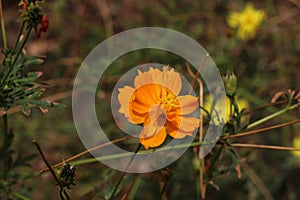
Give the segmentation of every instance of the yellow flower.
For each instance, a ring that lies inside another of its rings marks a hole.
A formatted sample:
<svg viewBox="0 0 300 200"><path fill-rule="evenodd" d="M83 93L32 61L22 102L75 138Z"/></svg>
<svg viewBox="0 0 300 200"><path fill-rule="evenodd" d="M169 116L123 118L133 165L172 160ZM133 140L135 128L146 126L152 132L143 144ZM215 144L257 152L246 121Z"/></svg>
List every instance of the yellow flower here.
<svg viewBox="0 0 300 200"><path fill-rule="evenodd" d="M298 148L300 148L300 136L296 137L293 139L293 147ZM300 151L291 151L294 156L299 157L300 157Z"/></svg>
<svg viewBox="0 0 300 200"><path fill-rule="evenodd" d="M232 12L227 19L229 26L233 28L237 28L237 35L240 39L245 41L249 39L254 37L257 28L262 22L266 15L264 11L260 10L256 10L251 3L248 3L242 12Z"/></svg>
<svg viewBox="0 0 300 200"><path fill-rule="evenodd" d="M218 124L217 119L218 116L212 110L212 103L211 99L209 95L206 95L204 101L204 106L203 106L207 111L212 113L212 120L214 120L215 124ZM236 100L237 106L239 107L239 111L240 110L244 108L249 108L249 104L247 100L238 98L234 99ZM226 97L226 113L229 114L225 116L224 122L228 122L229 121L230 105L230 101L228 97ZM216 104L214 110L221 110L220 104ZM232 107L231 109L233 110L234 108Z"/></svg>
<svg viewBox="0 0 300 200"><path fill-rule="evenodd" d="M165 140L167 134L174 138L182 138L188 135L192 135L193 131L199 126L199 119L187 115L195 111L198 107L198 98L191 95L178 96L182 88L182 81L180 75L173 70L175 69L168 70L168 66L164 66L163 71L151 68L145 72L138 71L138 75L134 78L134 87L126 86L119 89L118 99L121 106L118 112L124 114L128 121L134 124L143 124L143 128L140 134L140 143L146 148L160 146Z"/></svg>

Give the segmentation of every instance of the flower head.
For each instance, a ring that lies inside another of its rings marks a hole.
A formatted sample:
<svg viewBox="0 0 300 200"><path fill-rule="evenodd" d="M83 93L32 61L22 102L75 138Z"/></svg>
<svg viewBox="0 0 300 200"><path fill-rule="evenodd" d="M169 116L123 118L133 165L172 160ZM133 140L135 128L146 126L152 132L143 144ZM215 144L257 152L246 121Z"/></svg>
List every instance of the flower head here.
<svg viewBox="0 0 300 200"><path fill-rule="evenodd" d="M165 140L167 134L174 138L183 138L187 135L192 135L193 131L199 126L199 119L187 115L195 111L198 107L198 98L191 95L178 96L182 88L182 81L180 75L172 69L168 71L168 66L164 66L162 70L150 68L149 71L144 72L138 71L138 75L134 78L134 87L126 86L119 89L118 99L121 106L118 112L124 114L128 121L134 124L143 124L143 128L140 134L140 143L146 148L160 146Z"/></svg>
<svg viewBox="0 0 300 200"><path fill-rule="evenodd" d="M219 117L217 113L215 113L215 110L221 110L222 108L222 104L217 104L213 106L213 104L210 96L208 95L206 95L204 99L204 103L203 107L209 112L212 114L212 119L215 124L219 124L218 119L219 121L218 117ZM246 99L235 97L236 103L239 109L249 108L249 103ZM230 111L230 109L234 109L235 108L231 108L230 101L229 97L226 97L226 113L229 114L225 116L224 121L224 122L228 122L229 121L231 116L229 115Z"/></svg>
<svg viewBox="0 0 300 200"><path fill-rule="evenodd" d="M293 141L293 147L298 148L300 148L300 136L298 136L294 138ZM291 151L292 154L296 157L300 158L300 151Z"/></svg>
<svg viewBox="0 0 300 200"><path fill-rule="evenodd" d="M264 11L255 9L251 3L248 3L242 12L232 12L227 19L227 21L230 27L238 29L237 30L237 35L240 39L245 41L249 39L254 37L257 28L261 23L265 17L266 15Z"/></svg>
<svg viewBox="0 0 300 200"><path fill-rule="evenodd" d="M48 28L49 24L49 22L47 18L43 13L42 11L42 7L43 1L37 0L24 0L19 3L23 6L22 15L23 21L27 23L28 28L30 27L34 29L37 34L38 39L40 37L42 32L46 32Z"/></svg>

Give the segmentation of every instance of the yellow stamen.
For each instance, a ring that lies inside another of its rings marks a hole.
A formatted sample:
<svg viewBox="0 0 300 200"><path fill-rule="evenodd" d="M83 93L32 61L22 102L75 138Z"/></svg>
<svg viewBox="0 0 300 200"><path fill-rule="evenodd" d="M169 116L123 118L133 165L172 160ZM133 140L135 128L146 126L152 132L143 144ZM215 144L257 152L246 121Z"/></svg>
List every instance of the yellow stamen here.
<svg viewBox="0 0 300 200"><path fill-rule="evenodd" d="M165 93L165 94L163 93L159 99L160 104L167 110L165 111L169 111L177 107L178 103L178 101L176 97L173 93Z"/></svg>

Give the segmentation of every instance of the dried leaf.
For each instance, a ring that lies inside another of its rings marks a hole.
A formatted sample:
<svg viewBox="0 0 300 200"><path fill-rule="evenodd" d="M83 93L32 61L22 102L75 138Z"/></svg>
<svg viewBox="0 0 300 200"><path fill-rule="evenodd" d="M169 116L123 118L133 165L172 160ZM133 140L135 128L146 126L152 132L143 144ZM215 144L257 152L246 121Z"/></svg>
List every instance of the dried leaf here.
<svg viewBox="0 0 300 200"><path fill-rule="evenodd" d="M234 167L237 173L238 180L239 178L240 180L242 176L241 173L241 169L240 164L238 164Z"/></svg>
<svg viewBox="0 0 300 200"><path fill-rule="evenodd" d="M40 107L38 108L42 111L40 112L46 113L49 111L47 110L49 109Z"/></svg>

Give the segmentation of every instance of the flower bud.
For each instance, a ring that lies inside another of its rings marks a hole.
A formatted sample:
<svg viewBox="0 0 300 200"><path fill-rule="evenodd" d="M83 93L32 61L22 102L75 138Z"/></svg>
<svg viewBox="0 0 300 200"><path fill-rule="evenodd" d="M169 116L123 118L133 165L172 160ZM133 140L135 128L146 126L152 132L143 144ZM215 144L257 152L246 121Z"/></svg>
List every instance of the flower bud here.
<svg viewBox="0 0 300 200"><path fill-rule="evenodd" d="M237 83L237 79L235 75L232 71L228 71L223 79L226 91L226 95L230 97L234 96L236 93Z"/></svg>

